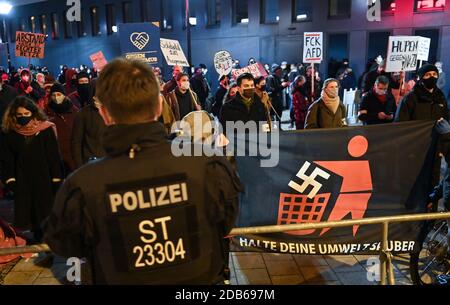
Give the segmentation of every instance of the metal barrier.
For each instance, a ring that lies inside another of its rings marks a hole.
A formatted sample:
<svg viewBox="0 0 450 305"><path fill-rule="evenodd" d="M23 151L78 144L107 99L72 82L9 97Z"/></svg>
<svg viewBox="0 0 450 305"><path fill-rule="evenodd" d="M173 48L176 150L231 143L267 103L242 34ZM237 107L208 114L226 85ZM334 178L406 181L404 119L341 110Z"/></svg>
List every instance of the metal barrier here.
<svg viewBox="0 0 450 305"><path fill-rule="evenodd" d="M382 224L382 245L380 255L380 265L381 285L386 285L386 281L390 285L395 285L395 280L392 262L393 255L388 249L388 240L389 224L394 223L413 222L418 221L435 220L450 219L450 212L445 213L432 213L405 215L382 217L377 217L354 220L348 220L328 222L279 225L254 227L238 228L232 230L229 236L233 236L251 234L255 234L274 233L291 231L328 228L347 227L355 225L369 225ZM32 253L51 252L51 249L45 244L38 245L0 249L0 256L6 255Z"/></svg>

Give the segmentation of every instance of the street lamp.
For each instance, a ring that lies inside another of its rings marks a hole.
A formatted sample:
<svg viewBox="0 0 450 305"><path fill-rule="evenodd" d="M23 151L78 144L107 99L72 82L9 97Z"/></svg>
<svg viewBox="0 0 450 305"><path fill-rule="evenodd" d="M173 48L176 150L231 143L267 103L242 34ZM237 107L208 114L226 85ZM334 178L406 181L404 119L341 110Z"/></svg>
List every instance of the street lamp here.
<svg viewBox="0 0 450 305"><path fill-rule="evenodd" d="M9 44L8 33L6 25L6 17L10 12L12 8L12 5L6 2L0 2L0 15L3 15L3 25L4 35L6 42L7 56L8 68L8 72L11 72L11 62L10 55Z"/></svg>

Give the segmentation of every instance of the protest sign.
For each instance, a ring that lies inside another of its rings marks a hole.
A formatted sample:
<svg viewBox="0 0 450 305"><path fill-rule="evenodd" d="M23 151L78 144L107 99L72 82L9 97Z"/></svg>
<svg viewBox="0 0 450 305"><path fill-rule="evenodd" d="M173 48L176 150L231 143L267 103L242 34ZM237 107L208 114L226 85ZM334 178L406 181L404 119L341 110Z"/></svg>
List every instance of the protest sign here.
<svg viewBox="0 0 450 305"><path fill-rule="evenodd" d="M220 51L215 54L214 59L214 65L216 70L219 75L227 75L231 73L232 69L233 60L231 54L227 51Z"/></svg>
<svg viewBox="0 0 450 305"><path fill-rule="evenodd" d="M94 67L97 71L101 71L107 64L107 60L106 60L102 51L100 51L96 53L91 55L90 58L92 62Z"/></svg>
<svg viewBox="0 0 450 305"><path fill-rule="evenodd" d="M40 59L44 58L45 42L45 35L41 34L25 32L17 31L16 34L16 38L15 57L37 58L41 58Z"/></svg>
<svg viewBox="0 0 450 305"><path fill-rule="evenodd" d="M232 75L233 79L237 79L238 76L244 73L249 73L253 75L255 79L262 76L267 77L268 76L267 72L264 67L261 63L256 63L251 65L250 65L241 69L238 69L232 70Z"/></svg>
<svg viewBox="0 0 450 305"><path fill-rule="evenodd" d="M323 32L304 32L304 46L303 59L303 63L321 63L323 59Z"/></svg>
<svg viewBox="0 0 450 305"><path fill-rule="evenodd" d="M165 39L161 38L160 41L160 47L168 65L171 66L176 66L176 65L184 67L188 67L190 66L187 60L180 44L179 41L175 40Z"/></svg>
<svg viewBox="0 0 450 305"><path fill-rule="evenodd" d="M415 71L417 67L419 38L418 36L390 36L389 39L387 56L386 63L386 72Z"/></svg>
<svg viewBox="0 0 450 305"><path fill-rule="evenodd" d="M119 24L118 27L122 55L127 59L135 59L143 61L151 65L156 65L160 64L160 52L159 48L160 30L158 23L128 23L124 24Z"/></svg>
<svg viewBox="0 0 450 305"><path fill-rule="evenodd" d="M429 55L431 40L430 38L422 37L419 36L418 51L418 60L428 61L429 57Z"/></svg>

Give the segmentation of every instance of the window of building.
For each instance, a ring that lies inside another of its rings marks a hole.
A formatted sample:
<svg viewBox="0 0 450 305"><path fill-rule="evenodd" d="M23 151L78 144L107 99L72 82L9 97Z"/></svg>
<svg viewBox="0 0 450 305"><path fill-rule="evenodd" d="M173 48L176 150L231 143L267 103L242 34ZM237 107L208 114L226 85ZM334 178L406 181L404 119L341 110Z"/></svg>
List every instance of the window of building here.
<svg viewBox="0 0 450 305"><path fill-rule="evenodd" d="M338 74L340 67L341 69L341 64L344 59L348 59L349 55L348 48L348 33L340 33L338 34L330 34L328 37L328 42L327 44L328 48L327 55L329 60L328 71L328 77L334 78L338 78Z"/></svg>
<svg viewBox="0 0 450 305"><path fill-rule="evenodd" d="M207 22L208 26L211 26L220 25L221 11L221 0L207 0Z"/></svg>
<svg viewBox="0 0 450 305"><path fill-rule="evenodd" d="M292 19L293 22L297 22L312 21L313 0L293 0L292 3L293 6L292 11L293 14Z"/></svg>
<svg viewBox="0 0 450 305"><path fill-rule="evenodd" d="M369 8L373 6L376 1L380 1L381 10L382 14L387 15L391 15L395 13L396 7L396 1L394 0L370 0L373 4L370 5L369 4Z"/></svg>
<svg viewBox="0 0 450 305"><path fill-rule="evenodd" d="M248 0L234 0L232 1L233 7L232 5L233 19L233 23L236 24L248 24L249 22L248 7Z"/></svg>
<svg viewBox="0 0 450 305"><path fill-rule="evenodd" d="M164 30L172 30L173 28L172 1L162 0L161 1L161 29ZM184 16L183 19L184 21Z"/></svg>
<svg viewBox="0 0 450 305"><path fill-rule="evenodd" d="M59 39L59 31L60 33L59 26L59 19L58 21L59 15L56 13L52 13L51 16L52 34L52 39Z"/></svg>
<svg viewBox="0 0 450 305"><path fill-rule="evenodd" d="M92 7L90 8L91 24L92 36L97 36L102 33L100 31L99 18L98 11L98 7Z"/></svg>
<svg viewBox="0 0 450 305"><path fill-rule="evenodd" d="M80 21L77 21L77 25L78 37L85 37L87 34L85 30L84 15L84 9L81 9L81 16Z"/></svg>
<svg viewBox="0 0 450 305"><path fill-rule="evenodd" d="M389 38L391 34L390 32L371 32L370 34L369 32L368 49L368 59L370 60L374 60L380 55L385 59L387 55L387 49Z"/></svg>
<svg viewBox="0 0 450 305"><path fill-rule="evenodd" d="M36 18L35 16L31 16L29 19L30 24L30 28L31 32L35 33L36 31Z"/></svg>
<svg viewBox="0 0 450 305"><path fill-rule="evenodd" d="M333 18L339 19L350 18L351 16L351 7L352 1L350 0L329 0L329 18L335 19Z"/></svg>
<svg viewBox="0 0 450 305"><path fill-rule="evenodd" d="M14 22L16 21L12 19L7 22L7 28L9 36L9 40L12 42L15 42L16 31L20 30L19 29L18 27L20 23L20 21Z"/></svg>
<svg viewBox="0 0 450 305"><path fill-rule="evenodd" d="M438 57L439 41L440 32L439 29L427 29L423 30L415 30L415 35L424 37L429 38L431 39L430 46L430 50L429 55L428 62L434 64L437 60Z"/></svg>
<svg viewBox="0 0 450 305"><path fill-rule="evenodd" d="M277 23L279 20L279 0L261 0L261 23Z"/></svg>
<svg viewBox="0 0 450 305"><path fill-rule="evenodd" d="M47 35L47 18L45 14L41 14L43 15L40 15L40 23L41 33L45 35Z"/></svg>
<svg viewBox="0 0 450 305"><path fill-rule="evenodd" d="M6 37L6 28L4 26L3 22L0 22L0 35L1 43L6 43L7 38Z"/></svg>
<svg viewBox="0 0 450 305"><path fill-rule="evenodd" d="M197 18L195 10L195 6L193 5L193 1L190 1L189 14L190 12L189 22L191 26L196 26L197 24ZM181 14L182 16L182 20L185 20L186 12L186 1L182 0L182 9ZM185 29L185 24L184 27Z"/></svg>
<svg viewBox="0 0 450 305"><path fill-rule="evenodd" d="M132 3L130 2L124 2L122 3L123 13L123 23L129 23L133 22L132 13Z"/></svg>
<svg viewBox="0 0 450 305"><path fill-rule="evenodd" d="M64 12L63 18L64 22L64 38L69 39L73 37L73 23L68 21L67 17L66 19L67 10L65 11Z"/></svg>
<svg viewBox="0 0 450 305"><path fill-rule="evenodd" d="M106 19L107 33L108 35L112 35L115 31L116 24L115 9L114 4L107 4L106 7Z"/></svg>
<svg viewBox="0 0 450 305"><path fill-rule="evenodd" d="M150 20L150 12L152 8L151 5L151 1L149 0L141 0L140 2L141 20L143 22L149 22L153 20Z"/></svg>
<svg viewBox="0 0 450 305"><path fill-rule="evenodd" d="M414 6L415 12L422 12L439 11L443 11L445 8L446 1L444 0L415 0L415 8Z"/></svg>

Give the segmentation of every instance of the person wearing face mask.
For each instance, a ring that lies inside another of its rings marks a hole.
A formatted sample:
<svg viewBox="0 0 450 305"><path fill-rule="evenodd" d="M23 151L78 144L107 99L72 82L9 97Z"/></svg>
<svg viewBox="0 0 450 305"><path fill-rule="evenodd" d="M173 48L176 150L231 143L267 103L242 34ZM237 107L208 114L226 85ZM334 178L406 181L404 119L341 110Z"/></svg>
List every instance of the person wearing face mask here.
<svg viewBox="0 0 450 305"><path fill-rule="evenodd" d="M332 128L339 128L347 126L346 119L346 109L339 97L339 81L335 79L331 78L324 81L324 83L320 98L309 107L305 124L305 129Z"/></svg>
<svg viewBox="0 0 450 305"><path fill-rule="evenodd" d="M223 104L224 98L229 88L230 83L230 79L228 75L221 75L219 79L219 88L218 88L214 97L214 103L213 103L211 111L214 116L218 117L220 113L220 110Z"/></svg>
<svg viewBox="0 0 450 305"><path fill-rule="evenodd" d="M83 71L79 73L78 73L76 77L76 82L77 90L74 92L68 95L68 96L77 107L81 109L82 108L86 105L90 104L92 101L91 102L92 96L92 91L90 83L89 75L85 72Z"/></svg>
<svg viewBox="0 0 450 305"><path fill-rule="evenodd" d="M265 106L268 117L270 117L270 113L272 108L272 103L268 93L267 92L267 88L266 79L262 76L255 79L255 93L261 100L261 101L264 105Z"/></svg>
<svg viewBox="0 0 450 305"><path fill-rule="evenodd" d="M58 136L58 142L62 156L65 176L66 176L74 170L76 169L76 164L72 155L71 146L73 127L76 116L79 110L73 103L70 98L67 97L64 86L58 83L55 83L50 90L50 98L45 111L51 122L55 124Z"/></svg>
<svg viewBox="0 0 450 305"><path fill-rule="evenodd" d="M203 73L204 69L204 68L200 67L197 67L194 74L190 80L190 84L193 91L197 94L199 102L202 108L205 109L206 103L206 101L208 97L210 92L210 88L208 83Z"/></svg>
<svg viewBox="0 0 450 305"><path fill-rule="evenodd" d="M391 92L388 91L389 81L385 76L379 76L376 81L373 90L367 94L363 97L360 106L360 110L358 114L359 119L366 125L389 123L393 121L396 110L396 104L395 99Z"/></svg>
<svg viewBox="0 0 450 305"><path fill-rule="evenodd" d="M54 199L54 195L62 181L61 162L54 124L48 121L45 115L32 100L26 97L18 96L9 106L5 114L2 124L2 147L0 154L3 165L2 176L2 181L14 194L14 225L19 231L23 232L31 230L34 234L34 242L41 242L42 238L41 222L49 215Z"/></svg>
<svg viewBox="0 0 450 305"><path fill-rule="evenodd" d="M392 78L392 74L385 71L385 67L386 67L385 61L380 61L376 67L365 75L363 80L362 83L362 95L369 93L372 89L375 83L376 79L380 76L384 76L388 78L389 80L389 85L388 90L395 89L399 89L400 87L400 80L399 78L395 80Z"/></svg>
<svg viewBox="0 0 450 305"><path fill-rule="evenodd" d="M189 113L193 111L201 110L198 100L197 94L190 89L189 75L184 73L177 74L177 88L167 95L166 98L172 110L175 117L176 121L180 120Z"/></svg>
<svg viewBox="0 0 450 305"><path fill-rule="evenodd" d="M305 124L307 112L310 105L309 101L305 87L306 79L304 76L300 75L295 78L293 85L292 93L293 101L293 108L295 124L297 130L303 130Z"/></svg>
<svg viewBox="0 0 450 305"><path fill-rule="evenodd" d="M289 82L283 81L282 76L283 78L283 69L279 65L275 64L272 67L272 74L266 79L267 91L271 99L274 108L273 111L276 120L280 121L282 116L283 108L283 93L284 89L288 87L290 84Z"/></svg>
<svg viewBox="0 0 450 305"><path fill-rule="evenodd" d="M224 132L226 132L226 126L227 122L241 122L246 123L250 121L255 121L258 125L260 122L267 123L271 121L268 119L266 108L259 97L255 92L255 88L254 77L248 73L244 73L237 78L238 91L234 99L224 104L221 110L220 119Z"/></svg>
<svg viewBox="0 0 450 305"><path fill-rule="evenodd" d="M42 96L41 97L41 92L37 90L31 85L32 81L30 72L26 69L23 69L20 73L20 80L16 85L16 89L18 93L18 95L23 96L25 96L31 99L35 102L37 102Z"/></svg>

